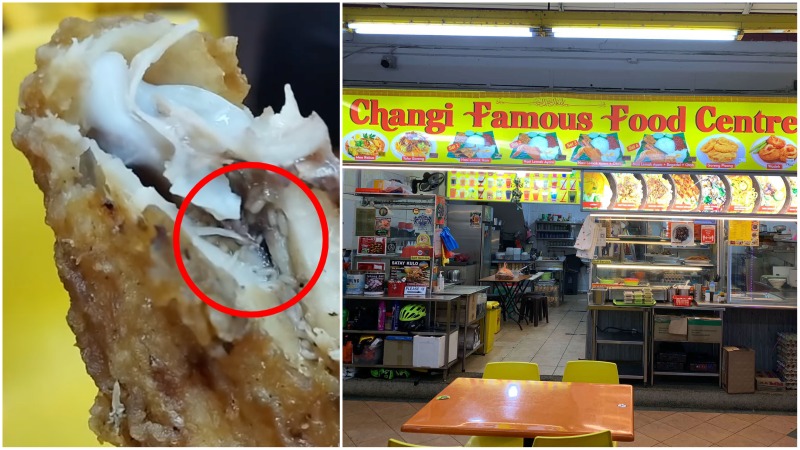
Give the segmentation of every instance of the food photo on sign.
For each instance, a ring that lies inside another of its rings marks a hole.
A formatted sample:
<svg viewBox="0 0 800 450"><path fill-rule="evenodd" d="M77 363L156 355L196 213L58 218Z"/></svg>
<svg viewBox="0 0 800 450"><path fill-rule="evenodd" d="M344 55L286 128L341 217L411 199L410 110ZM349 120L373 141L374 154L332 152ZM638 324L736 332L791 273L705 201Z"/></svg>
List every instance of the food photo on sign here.
<svg viewBox="0 0 800 450"><path fill-rule="evenodd" d="M337 269L340 257L339 160L330 141L339 142L340 27L337 4L64 4L4 3L4 209L5 255L4 284L4 444L11 446L284 446L337 446L340 441L340 304L338 295L342 280ZM302 31L305 16L316 17L314 36ZM318 67L311 72L305 53L313 49ZM292 39L292 51L278 44L279 39Z"/></svg>

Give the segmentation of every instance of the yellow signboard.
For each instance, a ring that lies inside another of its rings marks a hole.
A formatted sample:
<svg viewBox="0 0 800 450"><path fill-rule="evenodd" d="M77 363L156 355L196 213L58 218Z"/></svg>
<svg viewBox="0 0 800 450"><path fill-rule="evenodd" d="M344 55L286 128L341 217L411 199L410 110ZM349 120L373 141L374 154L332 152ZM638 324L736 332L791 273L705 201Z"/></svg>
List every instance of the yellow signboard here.
<svg viewBox="0 0 800 450"><path fill-rule="evenodd" d="M342 154L344 163L470 166L514 166L543 169L574 168L630 168L676 170L766 171L796 173L797 152L796 143L797 125L796 98L680 97L645 95L623 96L567 94L436 91L362 90L346 89L343 102L343 131Z"/></svg>
<svg viewBox="0 0 800 450"><path fill-rule="evenodd" d="M578 172L537 172L453 171L448 171L446 197L452 200L484 201L493 202L511 202L513 191L519 189L520 201L527 203L578 204L580 196L580 178Z"/></svg>

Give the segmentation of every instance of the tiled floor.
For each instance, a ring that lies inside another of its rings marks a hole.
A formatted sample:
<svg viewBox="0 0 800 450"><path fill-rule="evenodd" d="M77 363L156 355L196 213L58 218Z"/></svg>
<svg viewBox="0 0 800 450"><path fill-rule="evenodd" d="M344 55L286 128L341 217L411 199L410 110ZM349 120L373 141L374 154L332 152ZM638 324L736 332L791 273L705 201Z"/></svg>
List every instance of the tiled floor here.
<svg viewBox="0 0 800 450"><path fill-rule="evenodd" d="M585 358L586 324L587 307L585 294L578 295L566 296L563 305L549 308L549 323L541 321L537 327L523 322L523 331L513 321L507 321L502 324L501 331L495 335L494 348L485 356L475 355L468 357L465 367L467 371L482 373L486 363L500 361L519 361L538 363L541 375L563 375L564 367L567 361Z"/></svg>
<svg viewBox="0 0 800 450"><path fill-rule="evenodd" d="M618 446L647 447L659 446L682 447L797 447L797 415L777 415L655 410L638 409L634 413L635 440L631 442L620 442ZM385 446L390 438L427 446L463 446L469 437L410 433L402 433L399 427L421 408L425 403L357 401L344 401L343 409L344 423L343 445L348 446Z"/></svg>

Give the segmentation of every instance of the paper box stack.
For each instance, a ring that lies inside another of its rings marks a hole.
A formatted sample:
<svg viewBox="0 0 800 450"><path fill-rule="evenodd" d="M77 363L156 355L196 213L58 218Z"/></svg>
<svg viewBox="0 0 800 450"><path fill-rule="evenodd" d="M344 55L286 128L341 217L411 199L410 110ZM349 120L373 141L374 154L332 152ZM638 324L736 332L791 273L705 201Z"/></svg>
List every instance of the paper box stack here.
<svg viewBox="0 0 800 450"><path fill-rule="evenodd" d="M777 346L778 344L777 370L785 384L786 390L797 390L797 334L780 332L778 335Z"/></svg>

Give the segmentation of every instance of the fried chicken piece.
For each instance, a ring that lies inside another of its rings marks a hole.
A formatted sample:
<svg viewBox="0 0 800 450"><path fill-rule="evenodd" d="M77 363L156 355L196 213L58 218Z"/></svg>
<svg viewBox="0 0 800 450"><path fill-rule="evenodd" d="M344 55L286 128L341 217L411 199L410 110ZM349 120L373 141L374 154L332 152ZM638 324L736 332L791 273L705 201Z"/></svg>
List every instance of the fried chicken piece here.
<svg viewBox="0 0 800 450"><path fill-rule="evenodd" d="M707 143L702 146L701 150L707 155L710 160L717 162L731 162L736 158L738 150L738 144L730 140L723 137L709 139Z"/></svg>
<svg viewBox="0 0 800 450"><path fill-rule="evenodd" d="M36 182L45 195L46 221L55 233L55 263L71 301L67 318L88 371L98 388L88 423L101 441L123 446L331 446L339 442L339 335L338 278L333 271L324 275L298 306L264 319L241 319L218 312L196 298L179 274L171 248L177 205L197 176L236 160L256 160L278 165L295 173L316 192L328 220L331 251L325 259L328 265L338 260L338 162L332 155L326 127L316 115L303 119L287 88L287 103L278 115L270 110L256 119L240 105L249 88L237 65L235 38L214 39L196 31L196 22L177 26L152 15L142 20L119 18L90 21L65 19L49 43L36 52L37 71L24 80L12 140L30 162ZM308 215L310 204L299 191L261 174L241 172L193 199L181 229L180 243L187 272L203 291L222 305L249 311L276 306L306 283L319 255L320 228ZM230 121L223 125L207 119L209 113L223 113ZM271 256L266 259L261 246L268 245Z"/></svg>

